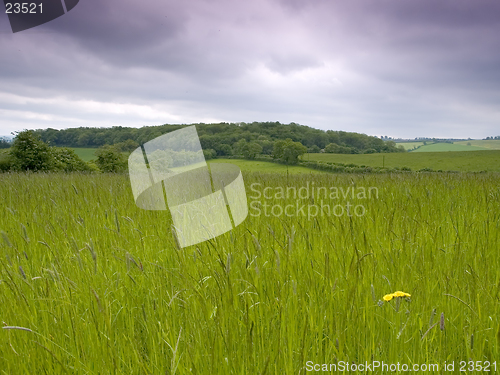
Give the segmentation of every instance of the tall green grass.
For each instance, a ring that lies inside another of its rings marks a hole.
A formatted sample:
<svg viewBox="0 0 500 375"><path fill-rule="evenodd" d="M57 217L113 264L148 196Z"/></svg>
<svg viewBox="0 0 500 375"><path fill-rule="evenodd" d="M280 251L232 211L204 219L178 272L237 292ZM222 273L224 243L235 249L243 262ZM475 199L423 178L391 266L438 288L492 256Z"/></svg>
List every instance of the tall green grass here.
<svg viewBox="0 0 500 375"><path fill-rule="evenodd" d="M140 374L187 373L205 374L304 373L306 361L321 363L379 361L390 363L439 363L463 360L494 361L499 358L500 322L499 290L500 286L500 178L498 174L319 175L244 174L250 203L258 199L250 187L255 182L264 187L308 186L365 187L378 187L378 198L326 200L336 204L363 204L366 216L273 217L249 216L243 224L218 238L184 249L176 249L169 212L142 211L135 206L126 175L0 174L0 326L0 373ZM412 294L410 301L379 302L384 295L399 290ZM297 204L292 197L284 200L270 199L268 204ZM318 198L307 197L300 204L319 204ZM444 313L444 331L435 325Z"/></svg>

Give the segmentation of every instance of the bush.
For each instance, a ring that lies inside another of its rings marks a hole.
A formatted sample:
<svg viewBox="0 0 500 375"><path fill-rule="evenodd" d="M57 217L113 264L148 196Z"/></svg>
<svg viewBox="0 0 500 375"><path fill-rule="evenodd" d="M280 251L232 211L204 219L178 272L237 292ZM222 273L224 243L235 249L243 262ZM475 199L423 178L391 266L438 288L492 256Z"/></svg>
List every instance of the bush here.
<svg viewBox="0 0 500 375"><path fill-rule="evenodd" d="M0 172L6 172L12 169L13 168L14 160L12 156L7 152L1 152L0 155Z"/></svg>
<svg viewBox="0 0 500 375"><path fill-rule="evenodd" d="M114 144L114 147L120 152L130 153L132 152L139 147L139 143L133 140L129 139L128 140Z"/></svg>
<svg viewBox="0 0 500 375"><path fill-rule="evenodd" d="M233 151L230 145L226 144L223 144L219 145L216 151L217 152L217 156L228 156L232 155Z"/></svg>
<svg viewBox="0 0 500 375"><path fill-rule="evenodd" d="M88 171L92 170L90 166L82 160L79 156L75 154L74 150L67 148L59 148L51 147L52 156L53 158L52 165L54 170L69 172L80 171Z"/></svg>
<svg viewBox="0 0 500 375"><path fill-rule="evenodd" d="M297 164L299 160L298 159L299 157L307 152L307 148L299 142L295 142L291 139L287 138L289 139L276 141L274 144L273 153L273 158L284 162L288 164Z"/></svg>
<svg viewBox="0 0 500 375"><path fill-rule="evenodd" d="M95 160L92 160L86 163L89 171L92 172L100 172L100 170Z"/></svg>
<svg viewBox="0 0 500 375"><path fill-rule="evenodd" d="M308 148L308 153L320 153L321 149L316 145L314 145Z"/></svg>
<svg viewBox="0 0 500 375"><path fill-rule="evenodd" d="M47 171L53 168L53 157L49 146L41 140L39 136L34 134L33 130L26 130L18 133L10 149L10 154L13 158L12 169L23 171Z"/></svg>
<svg viewBox="0 0 500 375"><path fill-rule="evenodd" d="M127 162L124 155L115 147L111 146L103 146L96 151L97 159L95 163L99 168L102 172L113 172L113 173L125 171L127 166Z"/></svg>
<svg viewBox="0 0 500 375"><path fill-rule="evenodd" d="M330 143L324 149L326 153L348 154L356 154L360 152L356 149L356 148L344 146L339 145L334 143Z"/></svg>
<svg viewBox="0 0 500 375"><path fill-rule="evenodd" d="M215 150L211 149L205 149L207 150L203 150L203 154L205 158L205 160L208 160L216 158L217 154L217 152Z"/></svg>

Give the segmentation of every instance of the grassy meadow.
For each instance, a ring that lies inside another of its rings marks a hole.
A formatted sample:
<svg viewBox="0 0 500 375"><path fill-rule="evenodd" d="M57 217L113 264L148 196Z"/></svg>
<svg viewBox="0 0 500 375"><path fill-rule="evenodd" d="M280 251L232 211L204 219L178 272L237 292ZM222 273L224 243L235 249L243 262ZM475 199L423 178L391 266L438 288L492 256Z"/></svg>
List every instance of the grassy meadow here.
<svg viewBox="0 0 500 375"><path fill-rule="evenodd" d="M287 173L287 166L283 164L265 161L255 160L233 159L213 159L208 161L209 164L214 163L230 163L238 166L241 170L246 172L269 173ZM290 165L288 168L288 173L299 174L323 174L324 172L301 166L294 165Z"/></svg>
<svg viewBox="0 0 500 375"><path fill-rule="evenodd" d="M500 141L493 140L491 141L470 141L478 143L470 146L463 144L447 144L443 143L429 144L409 153L341 154L320 153L316 154L305 154L300 158L305 161L310 160L348 164L364 165L374 167L401 168L406 167L416 170L430 168L434 170L470 172L488 171L493 172L500 172ZM281 173L286 171L286 165L259 160L231 159L211 159L209 163L230 162L239 166L241 170L249 172ZM76 154L86 162L96 158L95 154L96 148L73 148ZM300 166L288 166L289 173L325 173L313 169ZM400 143L404 145L422 145L422 141L413 143ZM475 150L474 154L466 152Z"/></svg>
<svg viewBox="0 0 500 375"><path fill-rule="evenodd" d="M500 140L471 140L469 141L461 141L455 142L455 144L462 145L466 145L470 142L471 146L475 146L490 149L500 150Z"/></svg>
<svg viewBox="0 0 500 375"><path fill-rule="evenodd" d="M420 147L410 152L446 152L455 151L453 152L462 151L472 151L487 150L487 148L478 146L474 146L465 144L451 143L432 143L434 144L429 144Z"/></svg>
<svg viewBox="0 0 500 375"><path fill-rule="evenodd" d="M402 145L405 149L406 150L411 150L421 146L423 146L423 142L400 142L402 143L397 143L397 147L398 146Z"/></svg>
<svg viewBox="0 0 500 375"><path fill-rule="evenodd" d="M83 161L87 162L91 160L96 158L95 152L97 151L97 148L72 148L75 152L75 154L79 156Z"/></svg>
<svg viewBox="0 0 500 375"><path fill-rule="evenodd" d="M426 168L430 168L434 170L470 172L490 171L491 172L500 172L500 150L488 150L484 151L464 152L431 152L419 153L411 152L407 153L365 154L330 154L326 153L318 154L307 154L302 156L302 160L313 160L327 162L362 165L377 167L381 167L385 165L386 168L407 167L415 171Z"/></svg>
<svg viewBox="0 0 500 375"><path fill-rule="evenodd" d="M136 208L127 175L99 174L0 174L0 374L190 374L287 374L306 373L306 362L321 363L380 361L387 363L428 364L457 361L496 361L500 356L500 175L495 173L475 174L436 174L428 173L356 175L336 174L295 174L244 172L250 214L240 226L216 239L178 250L171 228L171 217L167 211L147 211ZM307 196L279 196L280 187L309 189ZM383 296L401 289L412 297L383 302ZM342 208L328 212L325 206L313 216L311 207L323 205ZM363 196L362 190L376 187L377 195ZM290 204L293 215L277 215ZM314 192L314 187L325 187L329 194ZM330 195L332 186L341 191L340 196ZM264 203L272 207L266 216Z"/></svg>
<svg viewBox="0 0 500 375"><path fill-rule="evenodd" d="M500 140L468 140L464 141L456 141L452 143L444 143L442 142L434 143L427 141L425 146L423 142L403 142L397 143L398 146L402 145L407 150L411 152L432 152L461 151L493 150L500 150Z"/></svg>

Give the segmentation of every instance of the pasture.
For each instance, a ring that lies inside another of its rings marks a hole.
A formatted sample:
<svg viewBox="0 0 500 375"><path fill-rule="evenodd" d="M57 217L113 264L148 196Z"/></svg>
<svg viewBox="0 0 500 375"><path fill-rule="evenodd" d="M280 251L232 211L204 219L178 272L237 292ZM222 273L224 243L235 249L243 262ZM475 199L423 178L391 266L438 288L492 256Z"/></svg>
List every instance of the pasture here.
<svg viewBox="0 0 500 375"><path fill-rule="evenodd" d="M208 164L213 163L229 163L237 165L241 170L247 172L270 173L287 173L288 168L288 173L295 174L321 174L325 172L323 172L301 166L293 165L287 166L283 164L276 163L267 161L255 160L233 159L213 159L208 161Z"/></svg>
<svg viewBox="0 0 500 375"><path fill-rule="evenodd" d="M488 171L495 172L500 172L500 150L488 150L484 151L464 152L444 152L414 153L416 152L402 153L370 154L330 154L326 153L318 154L307 154L302 156L302 160L313 160L327 162L362 165L376 167L397 168L408 167L415 171L426 168L430 168L434 170L470 172Z"/></svg>
<svg viewBox="0 0 500 375"><path fill-rule="evenodd" d="M472 140L468 141L463 141L455 142L455 144L463 145L467 145L469 142L472 146L483 147L481 148L500 150L500 140Z"/></svg>
<svg viewBox="0 0 500 375"><path fill-rule="evenodd" d="M83 161L87 162L93 159L96 159L95 151L97 151L97 148L72 148L75 152L75 154L79 156Z"/></svg>
<svg viewBox="0 0 500 375"><path fill-rule="evenodd" d="M435 143L427 141L425 146L423 142L403 142L397 143L398 146L402 145L405 149L411 152L415 151L420 152L435 152L458 151L466 151L489 150L500 150L500 140L468 140L464 141L454 141L453 144L447 143Z"/></svg>
<svg viewBox="0 0 500 375"><path fill-rule="evenodd" d="M457 152L462 151L472 151L487 150L487 148L469 145L465 144L451 143L445 143L442 142L438 143L434 143L425 145L418 148L410 152L448 152L453 151Z"/></svg>
<svg viewBox="0 0 500 375"><path fill-rule="evenodd" d="M405 149L406 150L411 150L420 146L423 146L423 142L400 142L402 143L397 143L397 147L398 146L402 145Z"/></svg>
<svg viewBox="0 0 500 375"><path fill-rule="evenodd" d="M331 174L287 174L244 172L244 176L250 210L247 219L235 229L215 239L179 250L171 230L172 219L167 211L147 211L136 208L127 175L99 174L0 174L0 374L48 373L93 374L148 374L305 373L307 362L322 363L382 361L386 363L429 364L457 361L490 361L490 371L499 357L500 323L500 174L394 174L353 175ZM275 193L285 187L308 190L306 195L281 197ZM411 294L411 298L397 298L385 303L382 296L399 290ZM336 188L349 193L336 196L315 192L314 187ZM367 187L377 188L378 194L368 197L358 193ZM291 204L294 215L277 214ZM272 208L268 216L262 209L265 203ZM325 207L344 207L334 212Z"/></svg>

